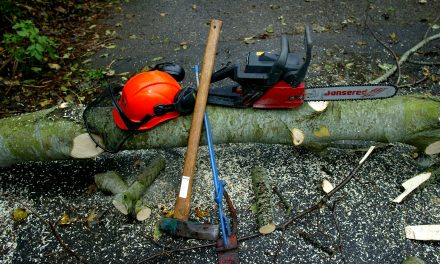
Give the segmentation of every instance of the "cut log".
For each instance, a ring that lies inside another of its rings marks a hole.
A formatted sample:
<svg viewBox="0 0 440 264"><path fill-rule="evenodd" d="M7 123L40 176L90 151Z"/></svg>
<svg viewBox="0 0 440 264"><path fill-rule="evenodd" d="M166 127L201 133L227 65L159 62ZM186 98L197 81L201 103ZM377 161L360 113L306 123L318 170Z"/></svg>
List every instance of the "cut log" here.
<svg viewBox="0 0 440 264"><path fill-rule="evenodd" d="M268 234L273 232L277 228L273 221L273 212L272 189L271 185L269 182L269 178L263 168L259 167L256 167L251 170L251 175L253 191L255 196L256 205L256 209L257 219L259 227L259 232L262 234Z"/></svg>
<svg viewBox="0 0 440 264"><path fill-rule="evenodd" d="M251 142L273 144L292 144L292 140L298 146L314 149L321 149L345 140L352 140L383 142L399 142L409 144L430 155L438 153L440 138L440 97L426 96L396 96L387 100L331 102L323 112L317 112L306 104L296 109L277 110L237 109L222 107L206 107L211 120L216 144L227 143L247 143ZM26 161L40 161L70 159L81 156L74 150L74 140L77 136L86 133L81 116L83 108L68 107L66 108L55 108L8 118L0 119L0 168ZM191 116L183 116L176 119L168 121L148 131L137 134L126 142L123 149L135 149L181 147L186 145L191 121ZM127 133L118 129L113 121L110 107L94 109L89 121L96 124L97 132L106 146L115 146ZM80 152L96 154L83 155L87 157L98 154L93 144L88 144L90 151L82 148ZM291 133L294 128L301 132L303 139L298 139L296 133ZM201 143L206 144L204 138Z"/></svg>
<svg viewBox="0 0 440 264"><path fill-rule="evenodd" d="M147 187L149 187L165 166L165 160L162 156L155 159L144 169L142 173L138 175L136 180L128 187L127 185L117 173L112 171L110 172L95 175L95 181L98 187L102 190L114 194L112 202L116 209L125 215L131 215L138 220L142 221L148 218L151 213L151 209L145 206L141 200L141 198Z"/></svg>

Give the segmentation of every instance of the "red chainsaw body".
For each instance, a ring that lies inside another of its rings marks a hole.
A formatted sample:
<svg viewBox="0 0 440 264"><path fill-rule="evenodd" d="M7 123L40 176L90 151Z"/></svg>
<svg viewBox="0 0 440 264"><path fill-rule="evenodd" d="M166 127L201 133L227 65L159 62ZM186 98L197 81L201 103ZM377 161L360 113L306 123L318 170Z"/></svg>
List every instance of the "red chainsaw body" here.
<svg viewBox="0 0 440 264"><path fill-rule="evenodd" d="M272 87L265 92L258 100L254 102L252 106L255 108L273 108L282 108L284 109L289 108L295 108L301 106L304 102L304 94L305 84L306 83L302 82L295 87L293 87L283 80L281 80Z"/></svg>

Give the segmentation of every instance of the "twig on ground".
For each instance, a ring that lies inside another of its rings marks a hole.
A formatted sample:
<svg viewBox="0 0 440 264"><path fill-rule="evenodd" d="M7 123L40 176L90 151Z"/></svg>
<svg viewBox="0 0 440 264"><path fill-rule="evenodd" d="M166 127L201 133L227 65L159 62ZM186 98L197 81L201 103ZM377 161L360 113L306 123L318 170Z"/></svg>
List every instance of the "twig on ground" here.
<svg viewBox="0 0 440 264"><path fill-rule="evenodd" d="M272 188L274 193L276 194L285 208L286 210L286 215L291 215L291 206L289 202L287 201L283 195L276 186L273 186Z"/></svg>
<svg viewBox="0 0 440 264"><path fill-rule="evenodd" d="M410 55L411 55L424 46L430 42L437 39L440 39L440 33L433 35L421 41L411 48L404 53L400 58L398 62L399 65L401 65L406 61L407 61ZM394 66L390 69L386 72L386 73L372 81L370 83L376 84L384 81L390 77L397 69L397 66Z"/></svg>
<svg viewBox="0 0 440 264"><path fill-rule="evenodd" d="M397 79L395 83L396 87L399 84L401 76L401 71L400 67L399 60L396 54L388 45L378 38L374 32L370 27L366 20L365 24L368 29L372 35L375 39L377 41L391 53L394 58L395 62L395 65L397 69L398 73Z"/></svg>
<svg viewBox="0 0 440 264"><path fill-rule="evenodd" d="M440 65L440 62L439 61L435 62L435 61L430 62L420 61L409 59L408 60L409 63L422 65L433 66Z"/></svg>
<svg viewBox="0 0 440 264"><path fill-rule="evenodd" d="M431 29L431 26L429 26L425 33L423 37L423 39L426 39ZM432 24L435 24L440 18L440 14L438 17L433 20Z"/></svg>
<svg viewBox="0 0 440 264"><path fill-rule="evenodd" d="M326 204L331 196L335 194L339 190L343 188L354 176L354 175L364 163L375 147L373 145L367 152L356 167L348 174L346 178L331 191L322 198L315 204L303 211L291 217L287 220L281 224L277 225L276 230L281 230L282 233L280 238L281 242L284 238L284 233L287 227L296 221L305 216L317 210ZM155 259L159 257L166 256L170 255L174 253L183 252L191 250L206 248L215 246L217 243L210 243L201 245L184 248L178 248L167 250L163 250L160 252L145 258L137 262L139 264L146 263ZM241 242L262 236L259 232L236 239L239 242ZM276 256L275 261L277 260L282 243L279 243L278 249L275 255Z"/></svg>
<svg viewBox="0 0 440 264"><path fill-rule="evenodd" d="M357 166L343 179L341 183L340 183L331 191L324 196L315 204L303 211L293 216L281 224L277 225L277 230L281 230L282 233L284 233L287 227L301 218L310 213L319 209L323 206L326 205L332 196L348 184L355 174L360 168L364 163L372 152L376 146L371 146L364 156L359 162ZM279 243L277 252L281 250L281 243ZM278 257L278 253L274 254ZM277 260L275 258L275 263Z"/></svg>
<svg viewBox="0 0 440 264"><path fill-rule="evenodd" d="M302 231L300 231L299 234L304 240L316 248L328 254L330 256L328 257L333 257L336 253L336 252L333 248L326 246L323 245L315 239L309 233Z"/></svg>
<svg viewBox="0 0 440 264"><path fill-rule="evenodd" d="M61 236L56 229L56 228L58 221L54 224L51 223L38 213L34 208L27 204L16 196L10 194L0 193L0 196L2 196L8 200L12 202L17 202L27 209L28 210L33 214L43 223L48 226L50 231L55 238L67 254L73 257L80 263L84 264L88 264L88 261L86 260L81 256L70 248L64 241Z"/></svg>
<svg viewBox="0 0 440 264"><path fill-rule="evenodd" d="M425 77L421 79L414 82L414 83L402 85L399 85L398 88L402 88L411 87L419 84L425 81L430 77L426 76Z"/></svg>

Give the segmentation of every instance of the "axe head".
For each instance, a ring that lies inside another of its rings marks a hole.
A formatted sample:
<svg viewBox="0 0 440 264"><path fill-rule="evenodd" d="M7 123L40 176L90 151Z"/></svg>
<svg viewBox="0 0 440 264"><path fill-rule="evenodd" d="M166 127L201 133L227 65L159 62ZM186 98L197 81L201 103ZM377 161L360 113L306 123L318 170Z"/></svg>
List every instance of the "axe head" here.
<svg viewBox="0 0 440 264"><path fill-rule="evenodd" d="M178 219L170 218L162 218L160 222L160 229L164 232L174 236L190 238L216 241L219 236L219 224L208 224L191 221L183 221Z"/></svg>

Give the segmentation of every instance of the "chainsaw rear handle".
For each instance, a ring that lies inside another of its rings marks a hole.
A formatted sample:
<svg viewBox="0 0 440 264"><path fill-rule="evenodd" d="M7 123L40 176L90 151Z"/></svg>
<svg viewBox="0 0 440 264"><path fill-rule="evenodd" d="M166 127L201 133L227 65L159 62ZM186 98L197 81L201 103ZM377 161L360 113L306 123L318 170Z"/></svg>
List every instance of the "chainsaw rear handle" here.
<svg viewBox="0 0 440 264"><path fill-rule="evenodd" d="M269 73L268 74L268 80L267 85L270 86L274 85L275 83L279 81L285 70L288 56L289 51L290 53L289 44L286 35L282 35L281 38L281 50L277 60L273 65Z"/></svg>

